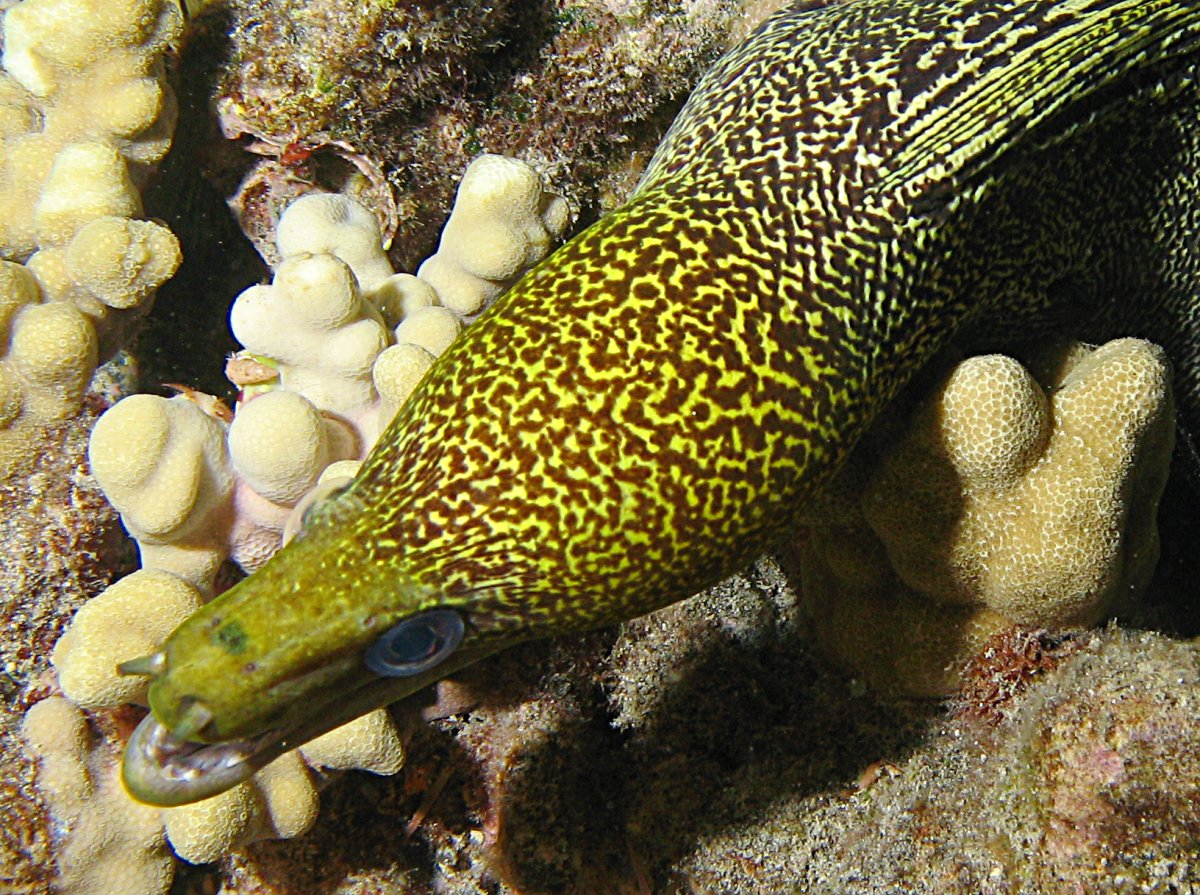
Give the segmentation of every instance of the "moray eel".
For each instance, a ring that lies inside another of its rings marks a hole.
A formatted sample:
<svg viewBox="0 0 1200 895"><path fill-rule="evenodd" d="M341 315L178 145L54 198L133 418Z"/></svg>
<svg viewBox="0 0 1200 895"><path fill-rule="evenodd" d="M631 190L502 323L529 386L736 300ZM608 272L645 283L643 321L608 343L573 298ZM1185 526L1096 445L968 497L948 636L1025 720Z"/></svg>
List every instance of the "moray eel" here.
<svg viewBox="0 0 1200 895"><path fill-rule="evenodd" d="M1178 0L852 0L784 8L707 73L665 138L631 200L555 252L491 307L439 360L384 434L351 487L314 508L301 534L257 572L183 622L158 653L125 669L150 675L150 715L127 746L123 775L132 794L159 806L194 801L228 788L289 748L519 641L625 620L691 595L737 570L791 529L803 502L836 471L874 416L949 338L982 344L994 334L1063 332L1094 339L1106 330L1156 339L1176 358L1180 404L1194 409L1200 273L1199 126L1200 1Z"/></svg>

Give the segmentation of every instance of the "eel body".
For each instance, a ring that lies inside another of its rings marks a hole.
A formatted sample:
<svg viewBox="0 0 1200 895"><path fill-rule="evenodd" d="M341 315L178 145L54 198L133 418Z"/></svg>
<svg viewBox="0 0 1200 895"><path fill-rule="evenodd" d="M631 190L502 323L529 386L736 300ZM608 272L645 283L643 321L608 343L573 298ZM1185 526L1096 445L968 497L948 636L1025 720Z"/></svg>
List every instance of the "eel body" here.
<svg viewBox="0 0 1200 895"><path fill-rule="evenodd" d="M228 787L288 748L517 641L626 619L689 596L740 568L789 530L807 498L833 474L880 408L951 337L985 343L991 334L1064 332L1093 340L1109 330L1158 340L1174 358L1184 413L1196 409L1200 208L1197 198L1200 2L1190 0L849 0L798 4L775 15L706 75L662 144L632 199L542 262L484 314L440 359L398 415L348 490L318 506L301 535L258 572L184 622L149 662L151 715L128 746L124 777L135 795L157 805L193 801Z"/></svg>

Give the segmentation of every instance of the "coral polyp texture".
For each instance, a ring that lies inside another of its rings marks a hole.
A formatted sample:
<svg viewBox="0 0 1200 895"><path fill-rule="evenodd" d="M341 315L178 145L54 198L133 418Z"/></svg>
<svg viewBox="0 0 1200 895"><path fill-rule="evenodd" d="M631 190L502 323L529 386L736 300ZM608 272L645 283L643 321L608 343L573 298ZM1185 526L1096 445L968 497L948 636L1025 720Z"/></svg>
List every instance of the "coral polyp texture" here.
<svg viewBox="0 0 1200 895"><path fill-rule="evenodd" d="M0 76L0 253L5 268L0 281L0 469L11 470L27 460L21 448L36 427L68 418L77 412L97 363L111 357L162 283L173 274L181 259L175 236L161 224L143 219L139 187L169 147L175 118L174 99L164 80L164 53L180 36L183 18L176 0L25 0L4 12L4 71Z"/></svg>
<svg viewBox="0 0 1200 895"><path fill-rule="evenodd" d="M69 756L39 733L57 722L64 737L81 723L79 710L119 712L125 703L145 704L145 678L120 675L119 664L153 652L172 629L214 593L218 569L228 559L253 572L300 523L305 509L352 470L426 370L467 322L463 312L475 313L548 251L567 223L563 200L545 190L535 170L515 160L484 156L470 166L441 246L431 262L449 275L450 287L392 271L374 214L341 195L312 194L294 202L278 224L280 263L271 284L247 288L231 307L231 327L246 349L230 361L230 375L246 387L233 414L217 399L188 390L172 398L136 394L117 403L96 422L88 451L93 473L139 547L142 567L84 604L53 651L61 691L76 708L41 709L46 718L25 738L47 769L66 762L112 770L114 746L71 735ZM227 792L192 805L156 811L154 822L113 782L68 803L48 793L50 809L75 828L90 829L127 813L158 838L114 839L106 847L147 869L129 895L157 895L172 877L161 872L163 832L175 855L194 863L211 863L250 841L300 836L316 819L318 800L313 774L358 769L393 775L404 765L404 751L397 728L385 710L377 710L312 741ZM106 863L91 873L75 859L91 853L69 832L61 866L64 892L102 891L108 880ZM452 308L442 299L452 287Z"/></svg>
<svg viewBox="0 0 1200 895"><path fill-rule="evenodd" d="M52 696L34 705L26 714L22 726L23 738L39 760L38 787L55 819L69 833L55 851L59 873L55 883L56 891L78 895L111 895L116 892L165 892L173 876L173 859L165 843L159 810L132 802L125 793L119 777L118 757L112 745L93 741L86 715L66 698Z"/></svg>
<svg viewBox="0 0 1200 895"><path fill-rule="evenodd" d="M118 707L127 703L145 703L145 679L136 676L114 674L119 663L153 652L172 629L202 605L200 592L185 581L167 572L146 568L125 577L88 602L77 612L67 633L59 639L51 656L63 693L80 708L92 710Z"/></svg>
<svg viewBox="0 0 1200 895"><path fill-rule="evenodd" d="M568 224L569 212L565 199L542 191L539 174L530 167L502 156L484 155L471 164L458 189L454 209L442 233L437 252L420 266L416 275L434 287L441 305L464 316L474 315L500 294L515 277L547 254Z"/></svg>
<svg viewBox="0 0 1200 895"><path fill-rule="evenodd" d="M927 696L954 691L964 664L994 634L1013 623L1041 627L1087 626L1129 607L1147 586L1159 555L1156 515L1175 443L1169 366L1160 348L1138 339L1120 339L1092 349L1076 343L1044 351L1026 367L1010 356L988 355L969 358L956 365L911 416L906 433L874 455L869 444L807 516L809 534L801 550L804 591L818 637L833 656L879 686Z"/></svg>
<svg viewBox="0 0 1200 895"><path fill-rule="evenodd" d="M319 797L310 772L298 753L288 753L247 781L218 796L179 808L160 809L139 804L127 794L121 781L117 740L94 739L88 730L88 717L68 698L50 696L29 709L21 726L24 739L39 761L39 789L66 834L58 850L58 892L136 895L167 892L174 873L173 854L195 863L215 861L240 845L264 838L283 838L304 834L317 817ZM380 773L396 773L403 761L403 749L390 718L381 710L356 720L350 726L309 743L317 767L370 769ZM146 604L123 620L137 625L137 615L155 608Z"/></svg>

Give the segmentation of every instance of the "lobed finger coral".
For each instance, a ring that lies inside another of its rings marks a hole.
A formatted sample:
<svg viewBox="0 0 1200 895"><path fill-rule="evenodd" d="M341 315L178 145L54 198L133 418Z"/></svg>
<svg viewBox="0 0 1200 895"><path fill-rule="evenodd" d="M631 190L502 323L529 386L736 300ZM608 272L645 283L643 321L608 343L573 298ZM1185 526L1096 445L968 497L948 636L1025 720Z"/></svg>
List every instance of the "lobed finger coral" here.
<svg viewBox="0 0 1200 895"><path fill-rule="evenodd" d="M194 586L171 573L151 568L143 568L120 580L83 606L76 615L69 630L58 641L51 656L64 695L78 707L89 710L112 709L128 703L145 704L146 680L137 676L116 674L121 663L152 653L173 628L202 605L201 593Z"/></svg>
<svg viewBox="0 0 1200 895"><path fill-rule="evenodd" d="M151 395L132 395L103 414L93 428L88 453L92 471L108 499L121 514L126 529L138 543L143 567L160 569L174 573L209 595L227 548L220 532L227 527L235 476L225 443L226 431L221 419L206 412L189 394L169 399Z"/></svg>
<svg viewBox="0 0 1200 895"><path fill-rule="evenodd" d="M388 345L388 335L377 312L363 298L350 267L333 254L301 255L282 261L271 285L250 287L236 299L229 318L235 337L254 355L270 358L277 363L282 387L305 395L321 409L350 414L360 412L377 398L371 383L371 370L375 357Z"/></svg>
<svg viewBox="0 0 1200 895"><path fill-rule="evenodd" d="M193 863L209 863L217 860L238 846L264 838L291 838L307 832L318 815L319 796L299 755L289 752L250 779L219 795L193 804L163 810L161 814L167 838L176 856Z"/></svg>
<svg viewBox="0 0 1200 895"><path fill-rule="evenodd" d="M433 286L441 305L467 318L476 314L499 294L521 272L546 255L554 242L563 234L570 216L565 199L542 191L538 172L515 160L495 155L483 155L470 163L458 188L454 208L442 233L437 252L418 267L417 276Z"/></svg>
<svg viewBox="0 0 1200 895"><path fill-rule="evenodd" d="M119 763L112 747L93 742L85 714L66 698L52 696L34 705L25 715L21 731L26 744L39 761L39 788L57 822L70 832L57 851L58 876L55 890L72 895L111 895L116 892L166 892L173 875L173 859L165 841L158 810L132 801L125 793L120 780Z"/></svg>
<svg viewBox="0 0 1200 895"><path fill-rule="evenodd" d="M1013 624L1047 627L1090 625L1127 607L1146 588L1159 555L1155 514L1165 485L1175 436L1169 368L1161 348L1137 339L1120 339L1092 349L1076 343L1043 353L1026 367L1011 357L990 355L969 358L956 365L915 411L905 432L877 453L868 447L808 514L809 535L801 550L804 592L818 638L831 655L880 687L930 695L953 691L964 663L997 631Z"/></svg>
<svg viewBox="0 0 1200 895"><path fill-rule="evenodd" d="M163 56L182 33L182 15L175 0L26 0L5 11L0 101L0 255L5 269L0 281L0 466L9 471L29 462L21 448L35 429L77 414L93 370L119 348L132 321L145 312L156 289L173 274L180 262L179 243L165 226L142 218L140 186L169 147L175 116L174 99L165 82Z"/></svg>
<svg viewBox="0 0 1200 895"><path fill-rule="evenodd" d="M139 546L142 568L85 603L54 650L53 661L69 707L55 715L63 737L82 709L109 713L145 700L143 678L119 675L118 664L152 652L175 625L214 593L218 568L228 559L253 572L300 523L305 508L348 474L430 366L466 323L460 314L446 306L434 285L390 268L374 215L343 196L309 195L293 204L278 225L280 265L270 285L254 286L239 295L231 311L231 326L247 350L232 359L228 371L245 389L233 414L217 399L187 390L173 398L134 394L102 414L94 427L88 454L97 480ZM210 862L251 841L301 835L315 820L318 803L315 777L353 768L394 775L404 765L404 747L387 711L377 710L312 741L226 793L190 806L157 810L151 822L116 782L67 807L50 799L56 817L69 810L75 830L98 824L97 811L116 818L135 813L158 844L143 861L157 869L167 846L187 862ZM496 234L492 254L508 254L504 275L488 281L489 297L550 249L550 231L540 216L532 223L526 211L554 207L556 234L565 226L565 205L544 190L536 172L516 161L482 159L455 213ZM75 742L72 761L111 770L114 743ZM87 892L107 881L74 864L62 867L64 892ZM26 738L46 768L61 760L45 736ZM169 861L165 875L147 876L130 894L162 892L170 877ZM459 230L442 245L454 258L470 255L457 241L474 242L471 230ZM117 839L107 849L134 848ZM512 227L497 218L515 214Z"/></svg>
<svg viewBox="0 0 1200 895"><path fill-rule="evenodd" d="M89 731L87 715L71 699L52 695L33 706L23 719L22 734L29 749L39 760L39 788L58 822L69 832L59 852L57 892L103 895L166 892L174 873L174 855L194 863L213 862L239 846L265 838L290 838L306 833L318 815L319 797L312 775L299 753L288 753L240 785L216 797L183 807L162 809L142 805L128 795L120 778L118 743L95 739ZM395 773L403 763L403 748L387 712L379 710L355 721L344 731L335 731L309 744L313 757L308 763L322 768L371 770L377 773ZM137 615L148 609L144 606L120 621L137 623Z"/></svg>

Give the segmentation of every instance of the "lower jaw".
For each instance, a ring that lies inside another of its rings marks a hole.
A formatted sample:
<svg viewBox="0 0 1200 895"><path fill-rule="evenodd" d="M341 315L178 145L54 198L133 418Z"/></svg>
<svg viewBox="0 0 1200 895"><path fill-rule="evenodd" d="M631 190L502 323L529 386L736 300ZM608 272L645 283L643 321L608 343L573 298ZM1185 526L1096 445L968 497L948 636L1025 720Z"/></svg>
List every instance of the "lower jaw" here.
<svg viewBox="0 0 1200 895"><path fill-rule="evenodd" d="M273 731L253 739L208 744L178 739L150 713L136 728L125 748L122 775L126 789L136 800L159 807L172 807L202 800L219 794L246 780L284 751L280 732Z"/></svg>

